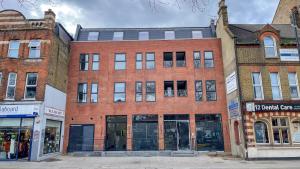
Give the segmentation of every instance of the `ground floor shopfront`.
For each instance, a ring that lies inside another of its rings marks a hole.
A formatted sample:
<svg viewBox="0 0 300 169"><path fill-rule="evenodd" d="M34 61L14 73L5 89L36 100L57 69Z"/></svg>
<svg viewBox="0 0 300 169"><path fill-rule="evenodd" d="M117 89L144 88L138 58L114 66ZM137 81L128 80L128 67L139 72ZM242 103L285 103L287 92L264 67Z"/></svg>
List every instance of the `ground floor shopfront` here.
<svg viewBox="0 0 300 169"><path fill-rule="evenodd" d="M228 145L229 141L224 139L224 130L227 126L223 124L222 118L221 114L166 114L162 115L150 114L135 114L133 115L109 115L103 116L99 123L91 124L70 124L68 129L69 135L68 140L65 140L66 144L67 152L86 151L160 151L164 150L169 151L188 151L192 150L203 151L229 151Z"/></svg>

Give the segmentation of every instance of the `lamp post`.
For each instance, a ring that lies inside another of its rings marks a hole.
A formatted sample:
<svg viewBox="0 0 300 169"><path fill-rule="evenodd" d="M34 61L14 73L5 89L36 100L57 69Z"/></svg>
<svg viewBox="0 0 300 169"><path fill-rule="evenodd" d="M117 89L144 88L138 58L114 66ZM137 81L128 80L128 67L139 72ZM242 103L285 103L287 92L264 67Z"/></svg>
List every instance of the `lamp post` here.
<svg viewBox="0 0 300 169"><path fill-rule="evenodd" d="M291 18L291 23L292 27L294 27L295 34L296 38L298 53L299 60L300 62L300 46L298 33L297 22L297 16L298 14L297 7L295 7L292 9Z"/></svg>

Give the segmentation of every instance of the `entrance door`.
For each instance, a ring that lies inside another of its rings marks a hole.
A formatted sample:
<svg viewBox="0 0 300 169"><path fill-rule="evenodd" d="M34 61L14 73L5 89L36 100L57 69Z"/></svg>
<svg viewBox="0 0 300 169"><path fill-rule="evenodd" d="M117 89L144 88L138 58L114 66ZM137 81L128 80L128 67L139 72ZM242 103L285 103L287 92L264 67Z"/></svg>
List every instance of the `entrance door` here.
<svg viewBox="0 0 300 169"><path fill-rule="evenodd" d="M164 135L165 149L168 150L175 150L173 151L182 150L189 150L190 148L190 142L189 123L189 119L188 121L189 116L187 115L166 115L164 119L164 131L165 129Z"/></svg>
<svg viewBox="0 0 300 169"><path fill-rule="evenodd" d="M107 116L106 119L106 150L109 151L126 151L127 145L127 116Z"/></svg>
<svg viewBox="0 0 300 169"><path fill-rule="evenodd" d="M85 151L93 151L94 149L94 125L71 125L70 128L69 139L68 152Z"/></svg>

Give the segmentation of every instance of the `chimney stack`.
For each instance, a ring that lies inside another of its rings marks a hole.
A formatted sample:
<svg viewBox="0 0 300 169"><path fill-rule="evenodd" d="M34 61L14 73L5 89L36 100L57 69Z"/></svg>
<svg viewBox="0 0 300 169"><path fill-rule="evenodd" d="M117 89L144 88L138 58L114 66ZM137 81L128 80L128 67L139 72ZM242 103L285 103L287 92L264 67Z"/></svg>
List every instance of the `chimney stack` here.
<svg viewBox="0 0 300 169"><path fill-rule="evenodd" d="M219 9L218 13L220 20L221 18L224 26L228 26L229 22L228 21L228 16L227 7L225 3L225 0L220 0L219 5Z"/></svg>
<svg viewBox="0 0 300 169"><path fill-rule="evenodd" d="M44 14L44 18L47 24L52 28L54 28L55 24L55 20L56 14L50 9L47 10L49 11L45 11Z"/></svg>

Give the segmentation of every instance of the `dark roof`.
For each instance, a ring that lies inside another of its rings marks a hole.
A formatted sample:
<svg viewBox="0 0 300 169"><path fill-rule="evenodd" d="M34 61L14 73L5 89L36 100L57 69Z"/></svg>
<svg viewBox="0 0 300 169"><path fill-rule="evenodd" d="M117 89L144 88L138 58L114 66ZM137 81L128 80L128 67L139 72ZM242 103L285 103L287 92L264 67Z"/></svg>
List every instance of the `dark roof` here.
<svg viewBox="0 0 300 169"><path fill-rule="evenodd" d="M165 39L165 35L164 32L167 31L175 31L175 39L191 39L192 37L192 31L201 31L202 33L203 38L214 38L215 36L215 27L181 27L159 28L83 28L79 25L78 25L75 37L75 41L87 41L89 32L99 32L99 36L98 40L101 41L112 41L114 32L123 32L124 34L123 40L139 40L139 32L149 32L149 40L160 40Z"/></svg>
<svg viewBox="0 0 300 169"><path fill-rule="evenodd" d="M237 39L237 43L242 44L258 44L259 42L257 38L257 32L261 30L267 24L230 24L229 27L230 30L234 35ZM296 43L295 39L295 35L294 28L289 24L270 24L272 27L279 31L280 31L280 36L282 40L290 39L289 43ZM300 31L298 28L298 32L300 36Z"/></svg>
<svg viewBox="0 0 300 169"><path fill-rule="evenodd" d="M58 22L56 22L54 30L55 34L66 44L70 43L69 42L73 40L73 38L63 26L63 25Z"/></svg>

